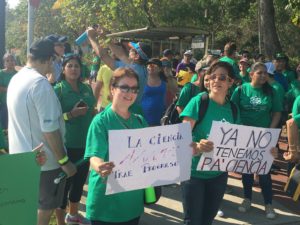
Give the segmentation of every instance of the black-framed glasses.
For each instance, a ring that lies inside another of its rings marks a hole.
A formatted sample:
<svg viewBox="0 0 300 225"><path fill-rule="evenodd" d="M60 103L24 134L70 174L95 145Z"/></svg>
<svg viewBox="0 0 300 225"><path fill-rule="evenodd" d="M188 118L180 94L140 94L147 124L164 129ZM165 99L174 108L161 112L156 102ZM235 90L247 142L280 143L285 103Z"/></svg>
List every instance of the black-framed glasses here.
<svg viewBox="0 0 300 225"><path fill-rule="evenodd" d="M223 74L219 75L213 74L211 75L210 75L209 79L212 80L216 80L218 77L218 80L222 81L226 81L228 77L227 75Z"/></svg>
<svg viewBox="0 0 300 225"><path fill-rule="evenodd" d="M132 87L131 87L127 85L114 85L115 88L119 88L120 89L122 93L131 93L135 94L139 93L139 87L136 86Z"/></svg>

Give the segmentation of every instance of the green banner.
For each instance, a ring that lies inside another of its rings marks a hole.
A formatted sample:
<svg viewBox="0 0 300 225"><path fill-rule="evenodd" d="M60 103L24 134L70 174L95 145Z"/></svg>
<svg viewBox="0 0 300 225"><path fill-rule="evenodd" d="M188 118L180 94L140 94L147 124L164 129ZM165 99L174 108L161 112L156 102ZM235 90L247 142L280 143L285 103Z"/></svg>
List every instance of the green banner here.
<svg viewBox="0 0 300 225"><path fill-rule="evenodd" d="M0 225L15 225L20 224L29 225L33 225L37 223L37 213L39 189L40 171L40 166L36 163L35 158L36 153L32 152L8 155L0 155Z"/></svg>

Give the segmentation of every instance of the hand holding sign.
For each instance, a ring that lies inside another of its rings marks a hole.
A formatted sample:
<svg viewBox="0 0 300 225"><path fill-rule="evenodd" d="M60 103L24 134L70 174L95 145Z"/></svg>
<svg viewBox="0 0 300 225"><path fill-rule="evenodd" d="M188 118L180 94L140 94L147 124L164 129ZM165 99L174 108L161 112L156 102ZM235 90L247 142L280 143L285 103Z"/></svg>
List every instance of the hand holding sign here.
<svg viewBox="0 0 300 225"><path fill-rule="evenodd" d="M191 146L193 149L193 155L195 156L200 154L204 152L209 152L213 150L214 148L214 144L213 142L206 139L202 139L198 142L192 142Z"/></svg>

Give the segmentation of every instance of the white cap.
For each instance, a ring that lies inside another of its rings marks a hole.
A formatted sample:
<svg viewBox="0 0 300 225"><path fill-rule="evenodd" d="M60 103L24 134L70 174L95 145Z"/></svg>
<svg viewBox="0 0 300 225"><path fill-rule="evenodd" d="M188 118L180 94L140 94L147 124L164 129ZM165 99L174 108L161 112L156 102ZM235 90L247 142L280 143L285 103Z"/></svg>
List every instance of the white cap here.
<svg viewBox="0 0 300 225"><path fill-rule="evenodd" d="M188 50L184 52L184 55L193 55L193 52L190 50Z"/></svg>
<svg viewBox="0 0 300 225"><path fill-rule="evenodd" d="M269 62L265 63L265 65L267 69L267 73L272 74L270 75L274 75L275 69L275 67L273 63L272 62Z"/></svg>

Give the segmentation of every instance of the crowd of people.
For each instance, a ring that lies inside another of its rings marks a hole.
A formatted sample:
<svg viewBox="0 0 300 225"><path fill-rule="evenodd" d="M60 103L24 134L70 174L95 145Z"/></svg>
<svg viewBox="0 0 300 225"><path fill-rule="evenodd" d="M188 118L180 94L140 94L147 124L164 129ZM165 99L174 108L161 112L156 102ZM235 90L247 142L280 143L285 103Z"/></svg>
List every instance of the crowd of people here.
<svg viewBox="0 0 300 225"><path fill-rule="evenodd" d="M149 44L141 42L118 43L106 36L107 32L100 29L88 28L86 32L90 44L93 49L90 73L82 58L82 51L74 50L67 42L67 37L59 35L50 35L36 41L31 45L26 64L20 71L15 70L16 63L13 54L5 54L3 58L4 69L0 71L0 106L1 120L0 145L1 153L8 152L12 154L27 152L44 143L43 150L38 152L38 161L41 165L40 186L37 225L47 225L54 211L58 225L71 224L79 224L106 225L110 224L137 225L143 212L144 202L144 190L138 190L110 195L105 195L106 177L113 172L114 162L109 162L109 130L130 129L159 126L167 108L176 100L176 108L180 120L191 124L193 141L191 145L193 153L190 180L181 183L184 217L182 222L186 225L211 225L221 207L221 203L227 187L228 173L219 171L197 171L197 165L203 152L214 151L214 142L207 140L213 121L225 121L229 123L268 128L280 128L286 123L287 127L289 150L282 156L290 162L291 167L300 160L300 147L298 130L300 126L300 63L294 71L289 67L289 58L283 53L276 53L273 59L265 59L262 54L252 55L246 50L237 55L237 47L233 41L226 44L222 55L208 54L198 61L193 57L193 50L185 50L182 59L175 59L175 53L169 49L164 50L161 55L152 53L152 49ZM267 175L257 175L264 199L266 218L275 219L276 213L272 205L272 181L270 171ZM242 214L250 210L252 201L252 189L256 174L242 174L242 182L244 190L244 199L237 208ZM79 204L88 173L88 192L86 204L86 219L78 212ZM52 181L63 171L68 178L57 184ZM203 118L199 118L199 111L204 101L209 101ZM274 146L269 150L274 158L278 156L278 149ZM8 132L8 146L6 146L4 137Z"/></svg>

